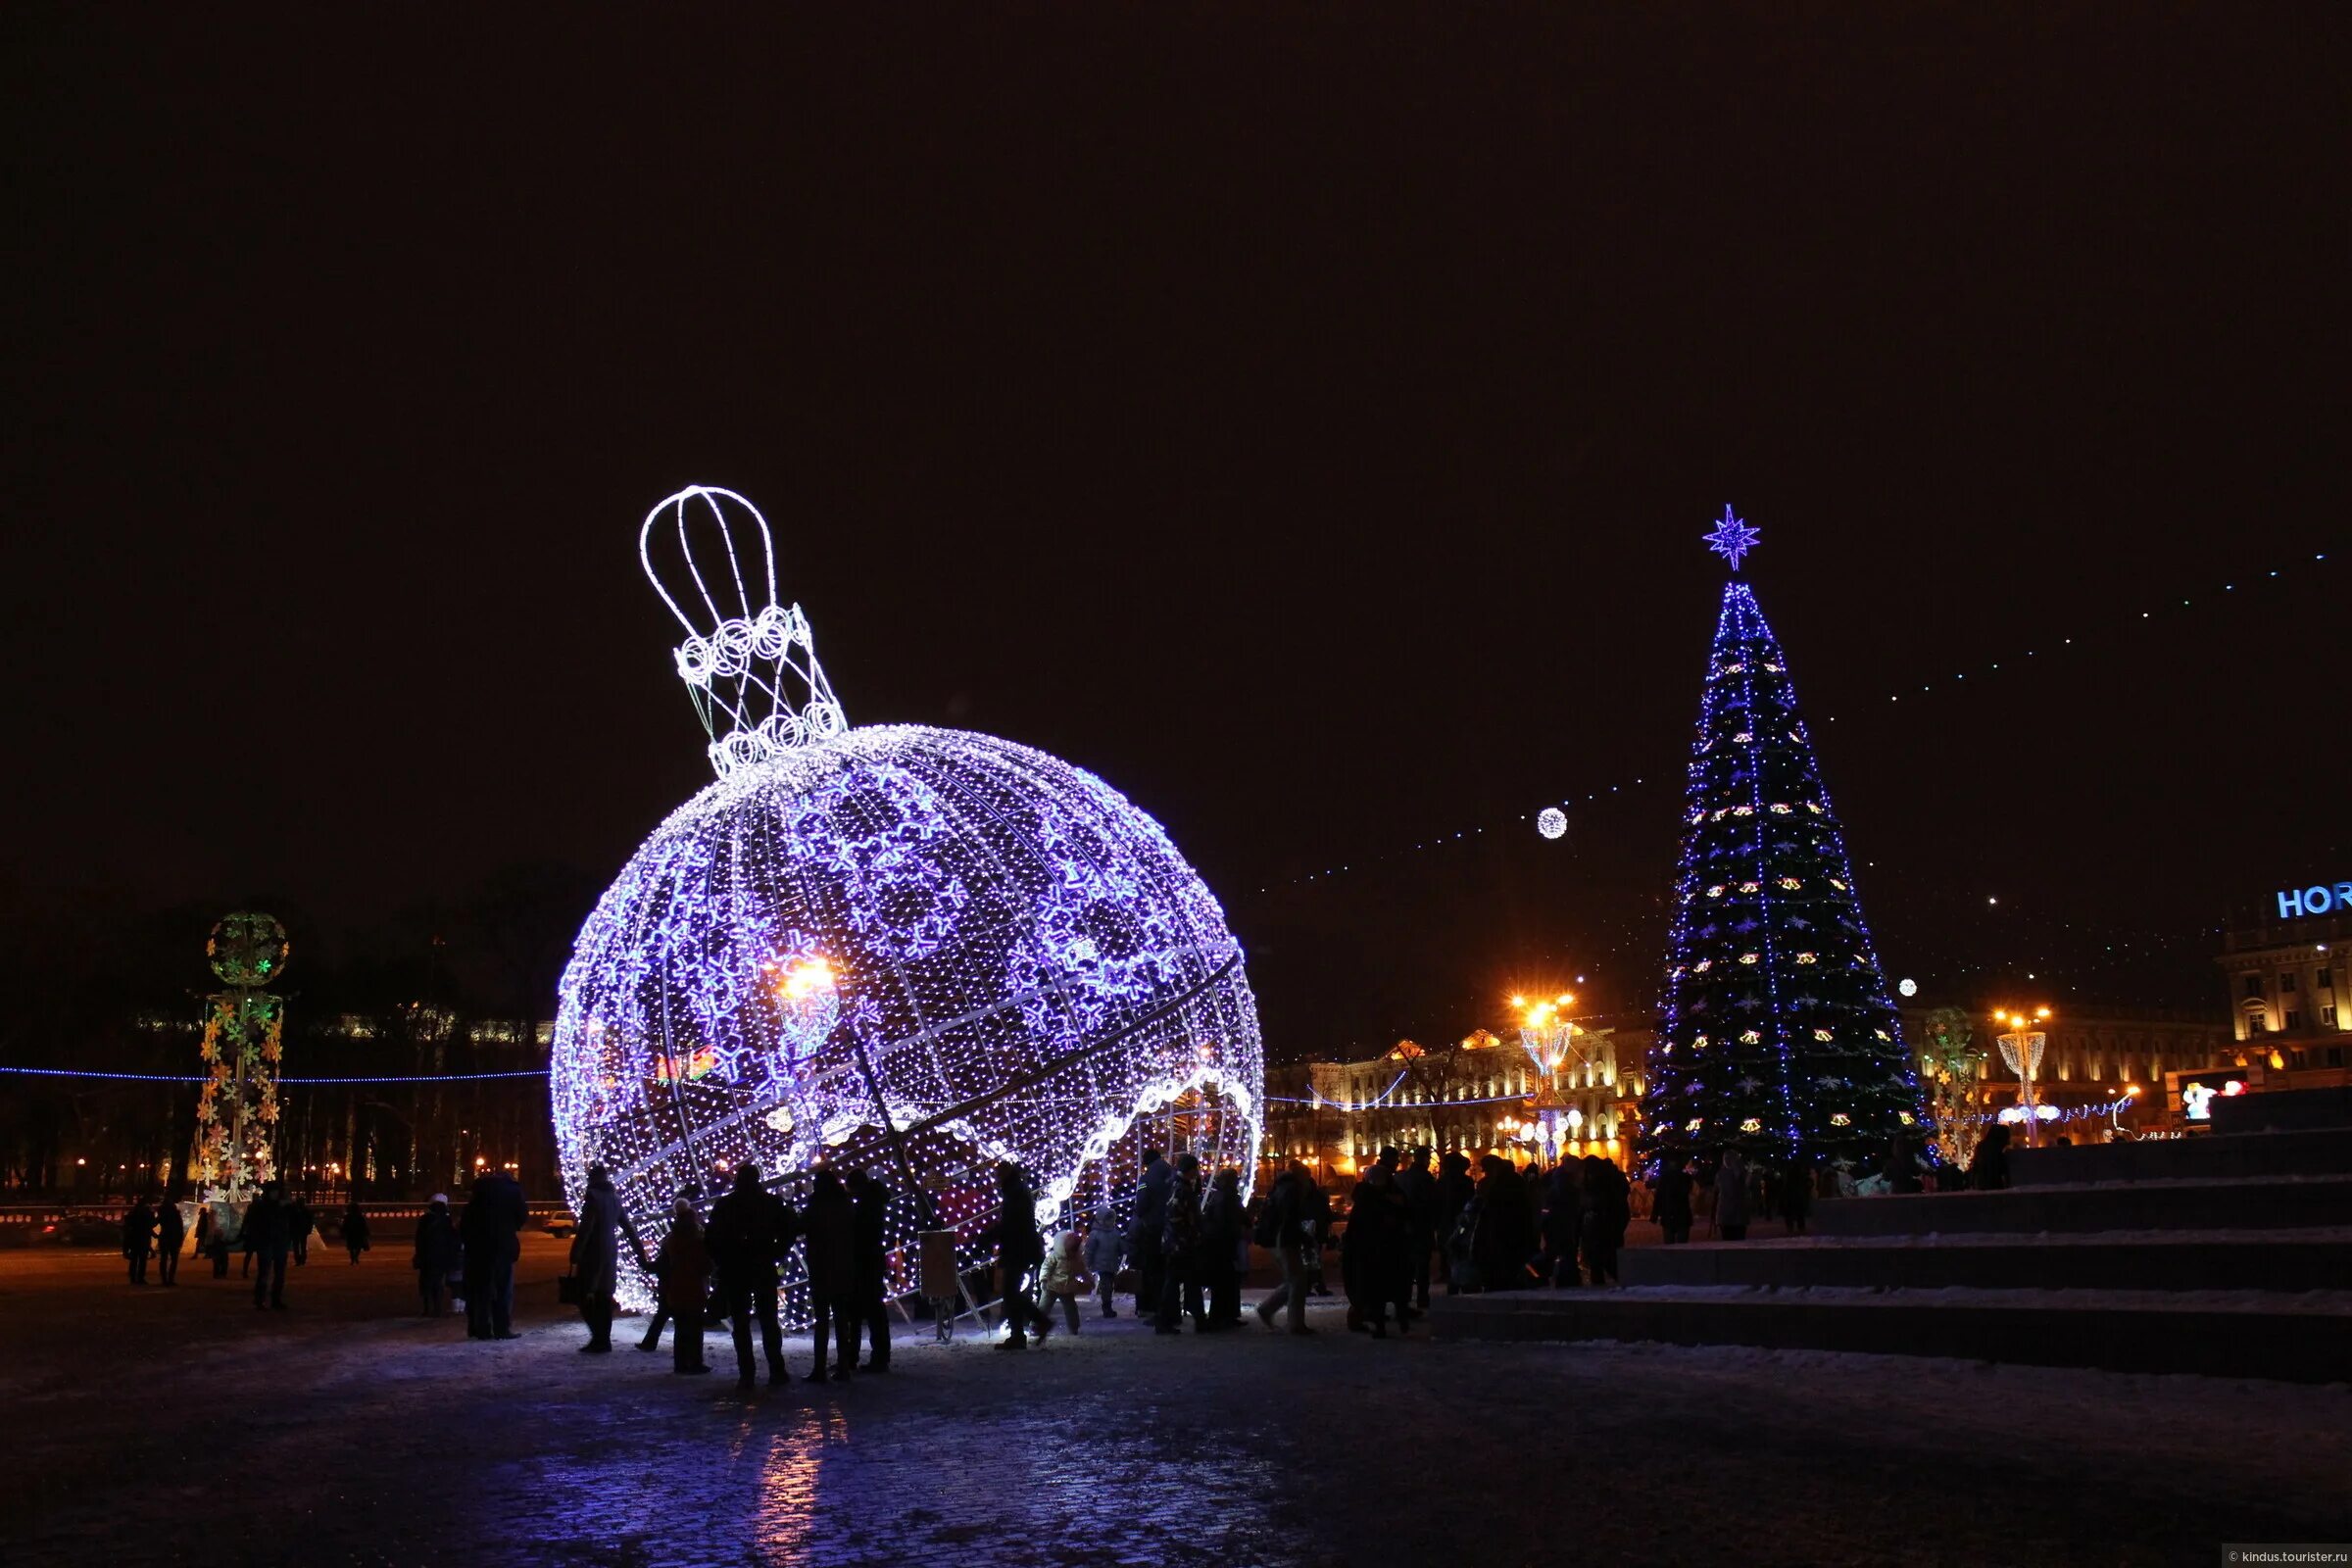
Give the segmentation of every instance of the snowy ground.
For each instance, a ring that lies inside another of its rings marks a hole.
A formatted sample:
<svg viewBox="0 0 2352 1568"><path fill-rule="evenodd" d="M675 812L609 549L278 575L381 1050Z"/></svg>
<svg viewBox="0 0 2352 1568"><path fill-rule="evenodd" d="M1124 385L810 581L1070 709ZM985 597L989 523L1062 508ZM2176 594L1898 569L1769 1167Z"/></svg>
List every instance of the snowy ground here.
<svg viewBox="0 0 2352 1568"><path fill-rule="evenodd" d="M13 1563L494 1564L1193 1564L1386 1568L1423 1564L2214 1563L2221 1543L2352 1538L2352 1393L2344 1389L1799 1352L1602 1345L1449 1345L1351 1337L1321 1307L1319 1337L1151 1338L1125 1318L1023 1355L906 1340L890 1379L734 1393L729 1350L713 1344L714 1378L668 1377L666 1356L574 1354L585 1334L554 1305L562 1245L530 1239L520 1342L466 1343L460 1323L410 1319L404 1256L377 1253L356 1270L323 1250L291 1277L288 1313L256 1313L238 1283L185 1267L177 1289L132 1291L104 1255L0 1251L0 1301L13 1325L0 1384L12 1450L0 1498L0 1561Z"/></svg>

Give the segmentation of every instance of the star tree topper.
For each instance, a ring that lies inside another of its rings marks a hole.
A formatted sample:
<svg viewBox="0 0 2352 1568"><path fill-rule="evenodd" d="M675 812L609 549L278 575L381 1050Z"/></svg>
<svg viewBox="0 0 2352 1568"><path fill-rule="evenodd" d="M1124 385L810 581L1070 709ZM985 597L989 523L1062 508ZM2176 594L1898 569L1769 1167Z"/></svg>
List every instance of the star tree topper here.
<svg viewBox="0 0 2352 1568"><path fill-rule="evenodd" d="M1710 550L1724 557L1734 571L1739 569L1742 556L1753 548L1760 535L1759 530L1746 524L1735 515L1731 507L1727 504L1723 517L1711 533L1702 536Z"/></svg>

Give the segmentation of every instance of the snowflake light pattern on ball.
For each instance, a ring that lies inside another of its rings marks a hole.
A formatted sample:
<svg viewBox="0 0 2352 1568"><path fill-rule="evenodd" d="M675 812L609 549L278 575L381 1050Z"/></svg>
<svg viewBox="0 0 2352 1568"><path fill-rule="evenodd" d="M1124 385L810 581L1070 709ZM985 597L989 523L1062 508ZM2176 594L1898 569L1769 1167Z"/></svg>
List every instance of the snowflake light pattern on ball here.
<svg viewBox="0 0 2352 1568"><path fill-rule="evenodd" d="M656 1250L674 1196L691 1181L715 1194L736 1162L755 1159L792 1199L816 1164L878 1168L893 1190L892 1247L929 1223L959 1230L970 1261L994 1204L992 1162L1015 1159L1037 1179L1041 1223L1085 1191L1091 1207L1107 1168L1164 1114L1208 1165L1239 1164L1248 1181L1260 1128L1263 1069L1253 1000L1222 908L1153 820L1099 778L1046 755L992 736L907 725L850 728L815 659L806 615L774 602L774 557L764 519L733 493L695 487L657 507L640 535L647 572L662 586L647 544L658 523L674 521L708 628L662 592L690 634L677 662L710 730L716 781L672 814L638 852L587 920L562 983L551 1076L559 1149L575 1201L591 1161L610 1167L644 1257ZM693 562L722 551L735 592L712 594ZM620 1300L649 1306L650 1280L624 1266ZM786 1308L806 1320L797 1286Z"/></svg>
<svg viewBox="0 0 2352 1568"><path fill-rule="evenodd" d="M1540 835L1548 840L1556 840L1564 836L1567 830L1567 819L1564 811L1554 806L1543 809L1538 815L1537 825Z"/></svg>

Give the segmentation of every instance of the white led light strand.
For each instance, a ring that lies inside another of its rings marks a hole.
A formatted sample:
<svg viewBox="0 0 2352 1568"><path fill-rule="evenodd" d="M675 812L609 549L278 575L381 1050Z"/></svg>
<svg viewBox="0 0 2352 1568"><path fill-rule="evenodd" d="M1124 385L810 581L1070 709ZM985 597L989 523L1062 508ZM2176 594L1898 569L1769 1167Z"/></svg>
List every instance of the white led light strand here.
<svg viewBox="0 0 2352 1568"><path fill-rule="evenodd" d="M892 1189L891 1246L931 1225L959 1231L969 1263L996 1203L992 1162L1009 1158L1033 1173L1042 1223L1064 1203L1121 1187L1140 1144L1177 1142L1250 1178L1263 1111L1263 1048L1240 952L1217 902L1154 820L1099 778L1039 752L986 735L904 725L847 728L794 607L774 661L773 555L760 514L734 494L696 486L655 510L677 514L697 594L718 622L680 649L679 667L711 728L717 780L669 816L622 870L582 929L561 985L550 1086L565 1182L576 1199L589 1162L608 1165L648 1254L657 1246L677 1192L692 1182L712 1194L747 1159L794 1196L816 1164L878 1168ZM691 508L716 515L738 605L712 599L684 531ZM650 1282L624 1268L619 1299L649 1306ZM744 586L745 562L764 563L764 606ZM807 1321L796 1275L786 1310Z"/></svg>
<svg viewBox="0 0 2352 1568"><path fill-rule="evenodd" d="M1392 850L1364 853L1315 871L1257 886L1258 894L1270 894L1278 888L1312 887L1415 854L1477 841L1501 820L1431 836ZM1716 531L1702 537L1737 567L1737 557L1754 548L1757 531L1728 514L1726 522L1719 522ZM1547 841L1565 835L1565 812L1558 813L1558 834L1551 829L1557 806L1517 813L1510 821L1533 822ZM1565 803L1594 803L1647 784L1645 776L1563 797ZM2038 661L2039 649L2030 649L2010 657L2010 672L2027 667L2047 668L2046 660L2028 666L2020 661ZM1998 677L2004 670L2002 662L1992 661L1977 667L1979 690L1987 677ZM2287 568L2270 568L2253 581L2268 582L2281 578ZM2311 556L2310 566L2328 565L2334 558L2319 551ZM1962 669L1951 677L1958 690L1968 690L1968 671ZM2072 649L2082 646L2082 638L2061 637L2055 647ZM1914 698L1939 690L1934 680L1921 683ZM2155 611L2141 611L2131 623L2153 622ZM2222 585L2220 593L2234 596L2241 585L2234 580ZM2185 596L2166 609L2190 610L2193 600ZM1900 703L1903 692L1888 693L1888 703ZM1838 715L1828 714L1820 721L1835 724Z"/></svg>

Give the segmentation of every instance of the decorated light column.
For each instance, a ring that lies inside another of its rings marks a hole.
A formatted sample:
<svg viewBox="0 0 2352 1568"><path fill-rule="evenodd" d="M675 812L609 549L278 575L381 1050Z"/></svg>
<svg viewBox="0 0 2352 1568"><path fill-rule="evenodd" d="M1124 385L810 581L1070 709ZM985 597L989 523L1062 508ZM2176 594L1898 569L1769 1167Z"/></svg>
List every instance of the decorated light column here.
<svg viewBox="0 0 2352 1568"><path fill-rule="evenodd" d="M281 972L290 949L283 929L270 914L241 910L222 917L208 938L207 953L214 972L228 988L208 998L208 1011L200 1053L210 1075L199 1092L194 1168L201 1199L240 1205L275 1174L271 1152L279 1114L277 1085L282 1054L283 1000L264 988Z"/></svg>
<svg viewBox="0 0 2352 1568"><path fill-rule="evenodd" d="M1534 1120L1545 1163L1555 1163L1582 1118L1578 1110L1568 1105L1559 1089L1559 1073L1571 1058L1583 1055L1575 1044L1576 1025L1563 1009L1574 1003L1574 994L1564 993L1554 999L1511 999L1521 1010L1519 1029L1522 1047L1541 1075L1536 1100Z"/></svg>
<svg viewBox="0 0 2352 1568"><path fill-rule="evenodd" d="M2021 1011L1994 1011L1993 1021L2006 1026L2006 1031L1996 1037L2005 1064L2018 1075L2020 1086L2019 1105L2029 1147L2037 1147L2040 1116L2036 1088L2047 1040L2046 1033L2034 1025L2046 1021L2052 1013L2048 1006L2037 1007L2031 1016Z"/></svg>

